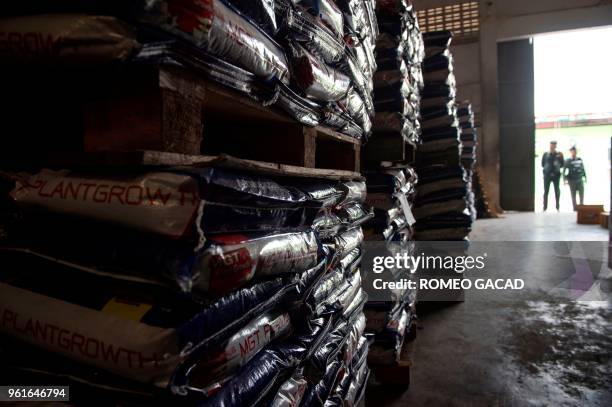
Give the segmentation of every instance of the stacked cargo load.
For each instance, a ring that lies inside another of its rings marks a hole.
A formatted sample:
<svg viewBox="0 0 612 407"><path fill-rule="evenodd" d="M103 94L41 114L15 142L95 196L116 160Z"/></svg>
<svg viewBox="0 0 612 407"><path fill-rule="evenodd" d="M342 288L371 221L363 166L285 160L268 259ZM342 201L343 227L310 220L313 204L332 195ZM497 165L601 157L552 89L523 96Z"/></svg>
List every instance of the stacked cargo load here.
<svg viewBox="0 0 612 407"><path fill-rule="evenodd" d="M420 102L423 80L421 66L424 56L424 46L415 11L410 1L403 0L377 1L376 10L380 33L376 45L376 57L378 70L374 76L374 103L376 112L370 144L366 145L365 158L367 168L364 172L368 189L367 204L374 209L374 218L365 225L366 238L376 255L394 256L406 253L410 255L415 251L413 205L416 197L418 178L412 164L413 158L406 153L409 149L413 151L420 143L421 126L420 121ZM416 318L415 309L416 291L406 288L396 290L375 290L375 296L365 305L366 331L372 338L368 360L374 371L374 383L380 383L385 374L385 369L401 369L396 371L400 384L406 384L409 379L409 372L402 370L402 352L405 340L413 330ZM392 269L389 281L403 281L412 277L408 269ZM369 271L364 278L368 286L373 286L373 281L382 276Z"/></svg>
<svg viewBox="0 0 612 407"><path fill-rule="evenodd" d="M379 170L365 172L368 193L366 204L374 210L374 218L366 226L366 240L382 240L390 242L408 243L413 240L413 227L415 220L412 214L412 208L417 191L417 185L418 181L416 171L407 165L394 165Z"/></svg>
<svg viewBox="0 0 612 407"><path fill-rule="evenodd" d="M363 309L368 297L361 287L360 266L363 236L361 224L372 216L365 208L365 182L288 177L270 177L251 171L202 166L196 167L42 171L31 174L4 173L4 191L12 190L4 204L12 215L5 218L1 236L0 308L12 315L11 323L1 326L3 367L14 372L34 372L47 378L72 378L120 400L125 394L162 397L202 405L287 405L354 404L361 400L369 373Z"/></svg>
<svg viewBox="0 0 612 407"><path fill-rule="evenodd" d="M380 34L376 43L376 58L378 69L374 76L374 103L376 112L373 128L373 137L388 137L399 138L414 146L420 142L420 97L423 86L423 78L421 66L424 56L424 45L415 10L410 2L405 0L377 1L376 10Z"/></svg>
<svg viewBox="0 0 612 407"><path fill-rule="evenodd" d="M468 186L468 203L470 212L473 220L477 219L476 199L473 186L474 180L474 168L476 161L477 137L477 132L475 128L474 113L471 105L468 100L457 105L457 111L459 122L461 129L460 142L461 160L461 164L467 174Z"/></svg>
<svg viewBox="0 0 612 407"><path fill-rule="evenodd" d="M426 56L423 66L425 85L422 96L421 114L422 118L422 143L417 152L417 170L419 177L419 186L413 215L417 218L415 239L425 241L454 241L466 239L470 233L473 220L470 202L471 192L469 174L461 164L461 140L462 128L457 116L456 95L456 85L453 69L453 59L449 48L453 34L448 31L424 33Z"/></svg>
<svg viewBox="0 0 612 407"><path fill-rule="evenodd" d="M264 105L278 107L303 124L310 126L322 125L356 138L365 138L370 133L374 107L372 99L373 77L376 67L374 48L378 32L373 0L274 0L159 0L60 2L41 1L6 6L9 16L0 18L0 29L18 38L34 37L49 40L32 48L27 45L3 48L0 52L0 61L91 64L128 62L143 65L160 65L189 68L198 74L249 96Z"/></svg>

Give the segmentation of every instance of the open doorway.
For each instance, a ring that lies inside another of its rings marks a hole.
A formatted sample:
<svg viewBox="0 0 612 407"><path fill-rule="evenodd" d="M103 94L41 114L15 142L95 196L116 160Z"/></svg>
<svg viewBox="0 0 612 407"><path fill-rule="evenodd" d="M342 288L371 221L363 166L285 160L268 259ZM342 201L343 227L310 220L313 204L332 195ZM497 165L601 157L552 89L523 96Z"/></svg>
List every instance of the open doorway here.
<svg viewBox="0 0 612 407"><path fill-rule="evenodd" d="M550 141L557 141L557 150L563 154L565 159L569 158L571 146L577 147L577 156L583 159L588 181L584 186L585 193L584 204L603 204L609 211L610 201L610 143L612 136L612 53L609 48L612 43L612 27L601 28L541 35L533 38L535 113L536 122L535 139L535 210L540 213L543 208L544 179L541 164L543 154L549 150ZM565 185L562 178L560 184L560 210L567 213L573 210L569 185ZM548 210L555 209L554 189L550 187Z"/></svg>

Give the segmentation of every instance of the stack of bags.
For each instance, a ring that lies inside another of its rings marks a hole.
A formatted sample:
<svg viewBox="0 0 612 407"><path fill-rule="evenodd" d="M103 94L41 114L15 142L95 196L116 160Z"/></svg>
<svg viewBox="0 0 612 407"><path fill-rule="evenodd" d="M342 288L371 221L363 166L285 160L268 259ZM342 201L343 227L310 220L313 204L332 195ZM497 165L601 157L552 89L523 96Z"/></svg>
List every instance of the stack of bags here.
<svg viewBox="0 0 612 407"><path fill-rule="evenodd" d="M415 170L407 165L396 165L382 168L378 171L365 171L367 187L367 205L374 209L374 218L365 225L366 240L407 243L412 240L415 220L412 214L412 207L416 194L417 176Z"/></svg>
<svg viewBox="0 0 612 407"><path fill-rule="evenodd" d="M421 66L424 56L424 45L415 10L410 2L406 0L377 1L376 12L379 25L380 34L376 43L376 58L378 70L374 76L374 102L376 113L373 124L373 134L377 137L399 137L413 145L418 145L420 138L420 94L423 87L423 77Z"/></svg>
<svg viewBox="0 0 612 407"><path fill-rule="evenodd" d="M396 365L400 360L404 343L410 333L417 318L416 313L416 307L417 291L406 288L387 291L377 295L382 295L378 301L369 301L365 306L366 326L366 331L373 339L369 349L368 363L371 367ZM408 270L389 270L392 274L393 281L400 281L413 277ZM391 245L388 255L393 256L400 253L404 253L406 249L399 245Z"/></svg>
<svg viewBox="0 0 612 407"><path fill-rule="evenodd" d="M467 100L457 105L457 113L459 122L461 129L460 141L461 157L461 165L468 171L472 171L473 168L476 161L477 133L475 128L474 117L474 113L472 109L472 106Z"/></svg>
<svg viewBox="0 0 612 407"><path fill-rule="evenodd" d="M291 87L297 94L298 98L317 106L315 110L319 111L319 122L333 128L356 137L368 135L371 131L374 108L372 97L373 84L372 80L376 67L374 48L378 32L373 0L274 0L279 29L277 36L287 55L291 70Z"/></svg>
<svg viewBox="0 0 612 407"><path fill-rule="evenodd" d="M36 61L85 64L117 63L127 61L146 64L165 64L182 66L248 95L262 103L279 107L306 125L324 125L358 138L369 135L374 109L372 98L372 80L376 67L373 50L378 32L373 0L177 0L133 0L101 2L94 0L75 2L39 0L2 6L11 17L0 18L0 31L10 33L16 44L0 49L0 60L28 62Z"/></svg>
<svg viewBox="0 0 612 407"><path fill-rule="evenodd" d="M403 0L377 1L376 10L380 33L376 46L376 54L378 69L374 77L374 102L376 111L373 128L373 136L377 140L394 137L414 146L420 143L420 100L423 81L421 66L424 56L424 44L415 11L410 1ZM417 175L414 169L405 162L392 163L385 161L365 173L368 193L367 204L374 209L374 219L365 225L366 240L387 242L381 254L392 256L399 253L414 253L414 218L412 214L412 207L416 194ZM414 290L376 290L376 297L366 304L366 331L373 339L368 359L370 365L395 365L399 360L406 333L416 317L414 310L416 296ZM393 275L388 277L391 282L412 278L409 270L386 270ZM374 283L369 280L381 277L368 272L365 277L368 287Z"/></svg>
<svg viewBox="0 0 612 407"><path fill-rule="evenodd" d="M371 251L379 255L395 257L396 254L415 254L415 244L413 240L414 220L411 209L416 193L417 176L414 170L406 165L397 165L366 173L367 190L367 204L374 209L374 218L365 225L366 240L388 242L383 247L379 245L370 247ZM405 287L404 289L388 290L376 290L372 298L365 306L366 324L366 332L373 338L368 358L369 365L395 365L399 360L407 330L416 318L415 309L416 292ZM384 281L404 281L413 277L409 269L385 269ZM375 286L373 280L382 277L369 271L364 277L367 287ZM381 249L380 254L377 249Z"/></svg>
<svg viewBox="0 0 612 407"><path fill-rule="evenodd" d="M35 174L2 174L10 180L10 198L3 203L16 215L4 218L0 255L0 308L5 321L0 328L3 371L36 372L47 383L72 379L113 397L157 394L172 400L207 405L353 405L362 398L368 374L364 308L367 297L361 287L360 267L363 233L360 225L372 216L364 209L365 183L328 181L305 178L268 178L256 173L212 167L160 168L135 170L59 171L44 170Z"/></svg>
<svg viewBox="0 0 612 407"><path fill-rule="evenodd" d="M474 173L473 169L476 161L477 135L474 119L474 114L472 106L469 102L465 101L457 105L457 113L461 130L460 141L461 161L461 165L465 170L468 183L468 203L470 212L473 220L475 221L477 217L476 200L473 185Z"/></svg>
<svg viewBox="0 0 612 407"><path fill-rule="evenodd" d="M424 33L426 56L423 65L425 84L422 96L421 112L422 118L422 143L417 152L417 160L419 179L418 195L415 204L414 214L417 220L415 238L419 240L431 241L440 240L450 241L466 239L470 232L473 220L469 202L470 196L469 176L461 164L460 137L462 132L458 119L455 101L456 85L453 70L453 59L449 49L452 35L449 31Z"/></svg>

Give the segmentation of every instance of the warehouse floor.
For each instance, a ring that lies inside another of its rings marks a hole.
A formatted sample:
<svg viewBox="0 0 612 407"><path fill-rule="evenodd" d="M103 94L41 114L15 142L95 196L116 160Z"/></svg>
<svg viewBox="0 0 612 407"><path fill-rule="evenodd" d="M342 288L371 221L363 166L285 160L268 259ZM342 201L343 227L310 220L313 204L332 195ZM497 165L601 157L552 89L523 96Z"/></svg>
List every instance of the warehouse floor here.
<svg viewBox="0 0 612 407"><path fill-rule="evenodd" d="M467 292L465 302L438 307L420 308L420 328L412 348L411 388L407 391L373 390L368 393L369 405L459 406L590 405L612 406L612 273L606 271L596 276L593 285L597 289L598 301L574 301L563 298L564 291L545 291L526 288L519 292ZM547 213L542 215L528 214L508 214L502 219L477 221L472 238L476 240L607 240L607 231L599 226L576 226L574 214ZM551 259L551 267L542 266L542 261L534 268L530 254L513 258L513 267L534 269L544 277L558 272Z"/></svg>
<svg viewBox="0 0 612 407"><path fill-rule="evenodd" d="M576 223L576 213L559 213L550 211L542 213L525 212L521 213L509 213L498 219L487 219L477 221L469 238L473 241L608 241L608 231L598 225L580 225Z"/></svg>

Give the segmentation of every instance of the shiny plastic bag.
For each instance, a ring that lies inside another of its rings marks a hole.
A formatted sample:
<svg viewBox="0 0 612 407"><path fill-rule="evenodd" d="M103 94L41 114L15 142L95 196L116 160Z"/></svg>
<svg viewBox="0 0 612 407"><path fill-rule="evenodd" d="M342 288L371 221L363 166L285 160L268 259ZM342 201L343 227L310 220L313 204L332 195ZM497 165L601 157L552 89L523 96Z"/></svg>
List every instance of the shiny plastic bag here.
<svg viewBox="0 0 612 407"><path fill-rule="evenodd" d="M273 77L285 83L289 83L288 64L282 48L255 23L244 16L233 6L223 0L213 0L202 2L195 0L152 0L148 5L142 19L146 23L186 39L211 54L235 64L261 77L267 78Z"/></svg>
<svg viewBox="0 0 612 407"><path fill-rule="evenodd" d="M293 78L298 87L303 91L306 96L315 100L323 102L338 101L345 97L349 91L350 81L347 76L338 71L319 60L304 48L298 45L291 45L290 50Z"/></svg>
<svg viewBox="0 0 612 407"><path fill-rule="evenodd" d="M274 0L229 0L235 7L248 16L270 35L274 35L278 30L274 6Z"/></svg>

